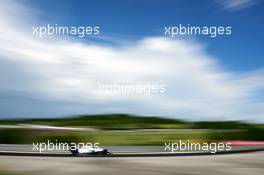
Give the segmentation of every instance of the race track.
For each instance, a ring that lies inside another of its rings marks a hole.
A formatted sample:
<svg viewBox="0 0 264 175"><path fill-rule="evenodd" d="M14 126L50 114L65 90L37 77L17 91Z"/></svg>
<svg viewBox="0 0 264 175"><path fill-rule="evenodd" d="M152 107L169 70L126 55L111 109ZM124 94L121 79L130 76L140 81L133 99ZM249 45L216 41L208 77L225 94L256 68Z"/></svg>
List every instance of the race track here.
<svg viewBox="0 0 264 175"><path fill-rule="evenodd" d="M160 174L165 175L179 174L188 175L232 175L264 175L264 154L263 150L258 152L244 153L234 154L218 155L190 156L158 157L98 157L94 158L80 157L77 158L73 157L42 157L20 156L12 155L14 156L2 155L0 157L0 170L17 174L47 175L54 174L64 175L81 174L90 174L129 175L152 174L156 175Z"/></svg>
<svg viewBox="0 0 264 175"><path fill-rule="evenodd" d="M165 157L184 156L213 156L217 155L236 154L246 153L255 152L264 151L264 148L258 148L258 149L238 150L231 151L227 152L218 152L214 153L206 152L184 152L170 153L166 152L162 153L129 153L131 154L123 153L111 154L107 155L97 154L85 154L73 155L69 153L62 153L58 154L50 153L39 153L33 152L35 153L29 152L14 152L0 151L0 156L19 156L38 157Z"/></svg>

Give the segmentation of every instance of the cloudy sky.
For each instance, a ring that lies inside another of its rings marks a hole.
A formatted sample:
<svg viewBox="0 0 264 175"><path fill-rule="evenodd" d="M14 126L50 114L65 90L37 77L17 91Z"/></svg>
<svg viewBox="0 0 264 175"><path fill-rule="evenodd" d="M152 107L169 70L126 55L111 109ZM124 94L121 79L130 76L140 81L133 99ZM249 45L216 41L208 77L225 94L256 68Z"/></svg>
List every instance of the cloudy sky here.
<svg viewBox="0 0 264 175"><path fill-rule="evenodd" d="M246 0L184 1L179 0L171 1L128 0L124 1L115 0L81 1L4 1L0 2L0 118L36 117L59 117L80 114L123 113L172 117L190 120L245 120L263 122L264 106L264 89L263 28L264 6L261 1ZM208 26L232 26L232 35L213 38L206 36L192 36L177 38L164 37L164 26L174 26L179 24L186 24ZM70 26L100 26L100 36L82 38L65 36L59 36L37 37L32 34L32 26L55 24ZM99 86L114 83L137 85L165 84L167 92L148 95L136 93L101 92Z"/></svg>

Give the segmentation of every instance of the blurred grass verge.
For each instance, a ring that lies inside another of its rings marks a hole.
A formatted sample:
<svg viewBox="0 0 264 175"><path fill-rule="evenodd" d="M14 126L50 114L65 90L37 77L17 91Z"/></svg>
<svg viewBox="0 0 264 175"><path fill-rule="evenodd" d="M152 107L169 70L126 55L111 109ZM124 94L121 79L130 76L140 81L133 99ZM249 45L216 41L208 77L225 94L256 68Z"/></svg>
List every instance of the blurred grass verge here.
<svg viewBox="0 0 264 175"><path fill-rule="evenodd" d="M36 119L14 120L1 120L0 125L10 125L29 124L55 126L62 126L82 128L95 128L95 131L81 131L57 130L24 128L0 128L0 144L30 144L38 142L47 142L47 140L52 142L75 143L85 143L89 142L93 143L97 142L101 145L108 146L159 146L164 145L164 142L177 142L180 140L189 140L195 142L213 142L227 140L255 140L264 141L264 128L262 124L252 124L235 121L215 121L211 122L207 121L189 122L179 120L154 117L148 117L134 116L122 114L107 114L103 115L79 116L60 119Z"/></svg>
<svg viewBox="0 0 264 175"><path fill-rule="evenodd" d="M12 171L12 173L10 172L5 171L1 170L0 170L0 175L19 175L17 173L13 173Z"/></svg>

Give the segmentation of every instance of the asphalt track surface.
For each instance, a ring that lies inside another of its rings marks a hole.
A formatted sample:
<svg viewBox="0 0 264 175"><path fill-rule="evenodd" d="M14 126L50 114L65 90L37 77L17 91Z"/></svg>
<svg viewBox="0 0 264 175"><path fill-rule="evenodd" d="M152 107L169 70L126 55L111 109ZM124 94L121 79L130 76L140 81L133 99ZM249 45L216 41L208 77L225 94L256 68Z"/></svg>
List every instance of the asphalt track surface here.
<svg viewBox="0 0 264 175"><path fill-rule="evenodd" d="M4 174L21 175L85 175L89 174L96 175L159 175L233 175L264 175L264 151L259 151L257 152L243 153L235 154L217 155L213 154L201 156L184 156L150 157L105 157L95 158L79 157L75 158L69 157L41 157L19 156L0 156L0 172L4 172Z"/></svg>
<svg viewBox="0 0 264 175"><path fill-rule="evenodd" d="M258 148L260 149L243 150L239 150L224 152L218 152L214 153L206 152L195 152L167 153L147 153L127 154L122 153L114 154L110 154L106 155L98 154L80 154L76 155L68 154L62 154L42 153L37 153L17 152L0 152L0 156L21 156L40 157L164 157L183 156L196 156L221 155L232 154L247 153L260 151L264 151L264 148Z"/></svg>

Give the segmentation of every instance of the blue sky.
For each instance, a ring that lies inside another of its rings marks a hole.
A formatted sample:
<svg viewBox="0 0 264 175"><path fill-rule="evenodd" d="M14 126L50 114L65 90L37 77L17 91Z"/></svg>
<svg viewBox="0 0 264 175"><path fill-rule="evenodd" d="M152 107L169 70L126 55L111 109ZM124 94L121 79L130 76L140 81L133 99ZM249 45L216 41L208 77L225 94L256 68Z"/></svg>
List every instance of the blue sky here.
<svg viewBox="0 0 264 175"><path fill-rule="evenodd" d="M131 39L139 39L148 36L160 36L164 31L164 26L171 26L179 24L187 24L205 26L232 26L233 33L231 37L230 36L215 38L201 36L197 38L208 45L207 51L211 54L217 56L219 60L227 69L231 69L237 71L253 70L257 68L263 68L264 59L262 59L262 42L261 38L264 38L264 34L263 30L264 26L263 20L264 16L264 3L258 0L250 1L244 3L253 3L248 7L236 10L224 9L218 1L206 0L201 2L193 0L167 0L163 1L137 0L117 0L109 1L105 0L91 1L80 0L74 1L49 0L47 1L28 1L28 4L34 8L39 9L44 13L40 16L42 21L45 23L72 25L77 25L92 24L101 26L104 35L109 36L113 36Z"/></svg>
<svg viewBox="0 0 264 175"><path fill-rule="evenodd" d="M144 0L110 0L87 1L59 0L53 1L25 0L23 1L1 1L0 16L0 118L35 117L58 117L79 114L110 113L122 113L165 116L193 120L245 120L263 122L264 104L263 94L264 90L263 31L264 3L259 0L206 0L202 1L190 0ZM40 38L32 35L32 26L46 25L55 24L70 26L100 26L101 35L99 40L90 37L82 38L73 38L53 36L46 38ZM176 26L180 24L198 26L232 26L232 34L228 36L224 35L214 38L202 35L180 38L172 38L164 37L164 26ZM98 91L100 85L117 83L133 85L143 85L166 84L166 93L151 95L130 93L126 94L103 92Z"/></svg>

